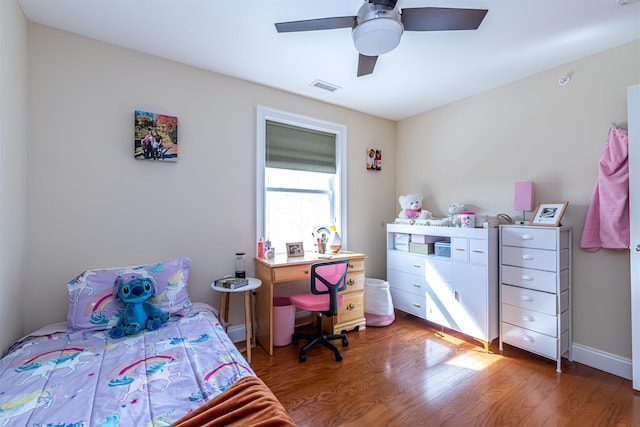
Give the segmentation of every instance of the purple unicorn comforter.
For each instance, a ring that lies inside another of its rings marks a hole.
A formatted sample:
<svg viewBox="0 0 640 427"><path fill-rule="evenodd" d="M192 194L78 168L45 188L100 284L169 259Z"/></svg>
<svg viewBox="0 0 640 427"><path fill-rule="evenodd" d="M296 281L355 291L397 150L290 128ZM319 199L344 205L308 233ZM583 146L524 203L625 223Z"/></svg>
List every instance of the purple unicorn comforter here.
<svg viewBox="0 0 640 427"><path fill-rule="evenodd" d="M0 362L0 426L162 426L169 425L224 391L242 377L256 375L229 338L213 312L202 305L196 305L183 317L173 317L158 330L141 332L121 339L111 339L106 331L49 331L33 334L14 345Z"/></svg>

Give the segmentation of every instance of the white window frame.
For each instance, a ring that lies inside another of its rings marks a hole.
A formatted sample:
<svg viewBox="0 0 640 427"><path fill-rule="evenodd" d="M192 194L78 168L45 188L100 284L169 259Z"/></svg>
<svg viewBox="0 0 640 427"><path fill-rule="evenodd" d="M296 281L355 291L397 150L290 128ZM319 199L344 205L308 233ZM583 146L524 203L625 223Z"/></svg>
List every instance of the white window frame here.
<svg viewBox="0 0 640 427"><path fill-rule="evenodd" d="M347 141L347 130L346 126L269 108L258 105L257 110L256 136L256 241L261 237L265 237L265 198L266 194L265 181L266 133L266 124L267 120L320 131L336 134L336 183L335 187L336 211L336 226L340 233L343 251L347 249L347 191L346 151Z"/></svg>

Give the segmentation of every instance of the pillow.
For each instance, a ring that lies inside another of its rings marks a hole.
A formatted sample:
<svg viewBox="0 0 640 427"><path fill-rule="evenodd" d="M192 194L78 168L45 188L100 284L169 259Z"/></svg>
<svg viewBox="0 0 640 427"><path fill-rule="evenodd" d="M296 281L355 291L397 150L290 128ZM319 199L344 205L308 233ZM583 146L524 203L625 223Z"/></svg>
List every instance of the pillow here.
<svg viewBox="0 0 640 427"><path fill-rule="evenodd" d="M156 288L156 295L150 300L162 310L172 315L183 316L190 310L192 304L188 294L188 280L190 261L188 257L178 257L153 264L136 266L96 269L85 271L67 283L70 303L67 318L68 327L73 330L101 330L108 329L116 324L125 304L118 298L116 280L119 275L135 272L151 278L155 282Z"/></svg>

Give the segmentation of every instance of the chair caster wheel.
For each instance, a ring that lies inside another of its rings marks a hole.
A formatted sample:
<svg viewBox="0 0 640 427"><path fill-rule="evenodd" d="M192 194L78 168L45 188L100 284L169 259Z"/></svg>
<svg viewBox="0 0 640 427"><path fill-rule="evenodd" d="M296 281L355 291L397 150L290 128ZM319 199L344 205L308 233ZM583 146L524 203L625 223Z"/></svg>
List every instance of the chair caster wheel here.
<svg viewBox="0 0 640 427"><path fill-rule="evenodd" d="M342 361L343 357L344 356L340 353L336 353L335 356L336 361Z"/></svg>
<svg viewBox="0 0 640 427"><path fill-rule="evenodd" d="M300 362L305 362L307 359L306 354L300 354L299 358Z"/></svg>
<svg viewBox="0 0 640 427"><path fill-rule="evenodd" d="M354 329L354 331L357 331L355 332L359 331L359 325L357 325Z"/></svg>
<svg viewBox="0 0 640 427"><path fill-rule="evenodd" d="M342 341L342 345L344 346L348 346L349 343L347 338L343 338Z"/></svg>

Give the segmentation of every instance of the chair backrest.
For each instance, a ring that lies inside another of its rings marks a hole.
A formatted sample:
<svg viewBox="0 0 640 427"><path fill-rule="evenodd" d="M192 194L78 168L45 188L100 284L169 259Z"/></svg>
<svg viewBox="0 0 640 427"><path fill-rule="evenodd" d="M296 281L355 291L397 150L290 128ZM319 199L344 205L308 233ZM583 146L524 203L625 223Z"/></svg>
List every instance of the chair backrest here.
<svg viewBox="0 0 640 427"><path fill-rule="evenodd" d="M329 294L330 303L329 306L329 311L322 313L329 316L335 316L338 311L338 292L346 289L346 276L349 264L349 260L340 260L314 264L312 265L311 274L311 292L316 295L325 294Z"/></svg>

